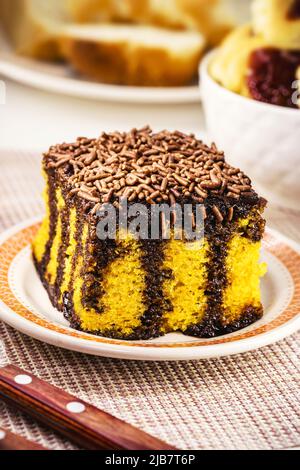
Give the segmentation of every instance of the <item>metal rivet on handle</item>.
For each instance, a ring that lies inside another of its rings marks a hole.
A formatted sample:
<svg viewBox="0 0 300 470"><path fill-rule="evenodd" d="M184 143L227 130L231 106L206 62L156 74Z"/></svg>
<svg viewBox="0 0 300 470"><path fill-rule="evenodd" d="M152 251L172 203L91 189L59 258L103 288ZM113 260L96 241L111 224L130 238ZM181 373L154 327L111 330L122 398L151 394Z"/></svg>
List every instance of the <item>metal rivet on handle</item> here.
<svg viewBox="0 0 300 470"><path fill-rule="evenodd" d="M83 403L75 402L71 402L67 404L66 407L69 412L78 414L84 412L86 409L85 405L81 404Z"/></svg>
<svg viewBox="0 0 300 470"><path fill-rule="evenodd" d="M2 430L0 428L0 440L1 440L5 439L6 435L6 433Z"/></svg>
<svg viewBox="0 0 300 470"><path fill-rule="evenodd" d="M14 379L14 380L17 384L24 385L28 385L32 383L32 378L30 376L26 375L17 375Z"/></svg>

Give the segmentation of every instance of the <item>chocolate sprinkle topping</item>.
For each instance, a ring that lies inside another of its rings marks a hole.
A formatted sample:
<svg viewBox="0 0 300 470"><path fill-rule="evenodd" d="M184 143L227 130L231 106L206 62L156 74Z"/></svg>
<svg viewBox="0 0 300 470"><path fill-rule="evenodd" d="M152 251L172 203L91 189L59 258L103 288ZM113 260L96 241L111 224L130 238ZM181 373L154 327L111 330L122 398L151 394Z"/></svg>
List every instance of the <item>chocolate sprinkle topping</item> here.
<svg viewBox="0 0 300 470"><path fill-rule="evenodd" d="M173 132L165 131L154 133L148 126L139 130L133 129L129 132L114 132L110 134L104 133L97 139L78 138L75 143L52 146L46 156L47 167L62 170L68 175L69 191L81 198L97 205L107 202L115 202L121 198L126 198L130 201L145 201L151 204L166 202L172 205L179 199L188 197L198 203L202 203L211 195L219 195L238 199L243 195L251 193L251 181L244 173L225 162L224 153L218 150L214 143L210 148L192 134L188 135L178 131ZM214 208L215 217L221 221L223 217L218 208Z"/></svg>

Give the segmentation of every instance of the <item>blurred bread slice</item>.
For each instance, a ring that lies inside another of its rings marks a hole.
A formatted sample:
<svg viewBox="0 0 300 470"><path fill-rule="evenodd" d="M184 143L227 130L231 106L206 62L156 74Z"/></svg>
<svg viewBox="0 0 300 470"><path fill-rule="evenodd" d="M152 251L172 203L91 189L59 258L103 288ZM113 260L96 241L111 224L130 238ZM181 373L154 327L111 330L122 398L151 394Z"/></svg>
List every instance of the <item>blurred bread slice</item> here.
<svg viewBox="0 0 300 470"><path fill-rule="evenodd" d="M66 0L0 0L0 22L12 43L17 53L34 57L40 59L55 59L59 57L59 52L56 38L60 27L70 18L67 13L66 4Z"/></svg>
<svg viewBox="0 0 300 470"><path fill-rule="evenodd" d="M253 26L256 34L261 34L272 46L285 49L300 49L300 23L299 10L298 12L298 16L293 14L294 8L296 14L296 4L300 8L299 0L254 0L252 8L253 10Z"/></svg>
<svg viewBox="0 0 300 470"><path fill-rule="evenodd" d="M197 76L198 64L206 44L202 35L195 31L178 31L152 26L113 24L77 24L71 22L70 4L69 0L0 0L0 18L3 25L14 46L17 53L45 60L67 59L77 71L85 76L102 82L146 86L179 86L187 83Z"/></svg>
<svg viewBox="0 0 300 470"><path fill-rule="evenodd" d="M82 22L97 22L110 21L129 22L167 27L168 28L196 30L202 33L206 38L210 44L217 44L234 27L248 20L250 12L249 0L238 1L236 0L67 0L69 13L75 21Z"/></svg>
<svg viewBox="0 0 300 470"><path fill-rule="evenodd" d="M62 54L81 74L99 81L108 83L141 86L178 86L186 84L197 76L197 70L200 59L205 47L205 41L202 35L197 32L189 31L174 31L163 28L137 25L105 24L91 25L65 25L60 37L60 46Z"/></svg>

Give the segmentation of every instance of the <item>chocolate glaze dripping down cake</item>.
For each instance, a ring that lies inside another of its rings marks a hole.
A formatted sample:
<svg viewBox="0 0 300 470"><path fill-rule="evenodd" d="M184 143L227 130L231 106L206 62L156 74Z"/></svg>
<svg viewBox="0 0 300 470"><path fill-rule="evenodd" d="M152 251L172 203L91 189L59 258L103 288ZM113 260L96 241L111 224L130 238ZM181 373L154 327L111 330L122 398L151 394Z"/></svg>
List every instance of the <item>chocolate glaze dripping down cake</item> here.
<svg viewBox="0 0 300 470"><path fill-rule="evenodd" d="M78 138L74 143L53 146L44 156L43 165L46 182L45 197L47 212L33 245L33 255L36 268L54 306L63 312L74 328L114 338L133 339L147 339L175 331L200 337L212 337L243 328L261 317L263 311L260 299L260 278L266 269L258 260L265 223L261 215L266 203L253 189L249 178L241 171L227 164L223 154L213 144L210 148L193 136L176 131L153 133L149 127L124 133L116 132L109 134L104 133L97 139ZM123 239L100 239L97 235L99 212L105 203L113 204L118 212L121 198L128 200L128 209L137 202L143 205L149 214L154 204L164 203L170 206L190 204L193 210L201 203L204 220L205 236L202 242L171 238L166 240L161 229L158 239L138 239L129 234Z"/></svg>

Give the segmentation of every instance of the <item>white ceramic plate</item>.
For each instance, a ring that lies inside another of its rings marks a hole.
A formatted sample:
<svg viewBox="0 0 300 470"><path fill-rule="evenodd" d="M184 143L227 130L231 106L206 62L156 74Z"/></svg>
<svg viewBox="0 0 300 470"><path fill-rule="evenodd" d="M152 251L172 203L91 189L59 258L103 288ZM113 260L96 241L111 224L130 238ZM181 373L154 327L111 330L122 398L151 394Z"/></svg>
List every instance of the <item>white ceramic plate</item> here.
<svg viewBox="0 0 300 470"><path fill-rule="evenodd" d="M212 339L199 339L178 334L170 334L157 339L146 341L130 341L114 340L87 334L71 329L61 313L53 308L33 266L29 245L39 226L39 220L35 219L16 226L2 234L0 238L0 319L22 332L39 340L64 348L100 356L126 359L147 360L177 360L200 359L230 355L252 350L275 342L293 333L300 328L300 246L276 232L269 230L265 237L262 256L268 265L268 273L262 283L263 302L265 310L263 318L251 326L231 334Z"/></svg>
<svg viewBox="0 0 300 470"><path fill-rule="evenodd" d="M71 68L64 64L56 64L38 61L29 58L21 57L13 53L4 38L0 35L0 74L15 81L37 88L52 92L73 96L97 100L118 102L175 104L200 102L200 93L198 85L193 86L161 88L157 87L135 87L110 85L89 81L81 78L73 72Z"/></svg>

